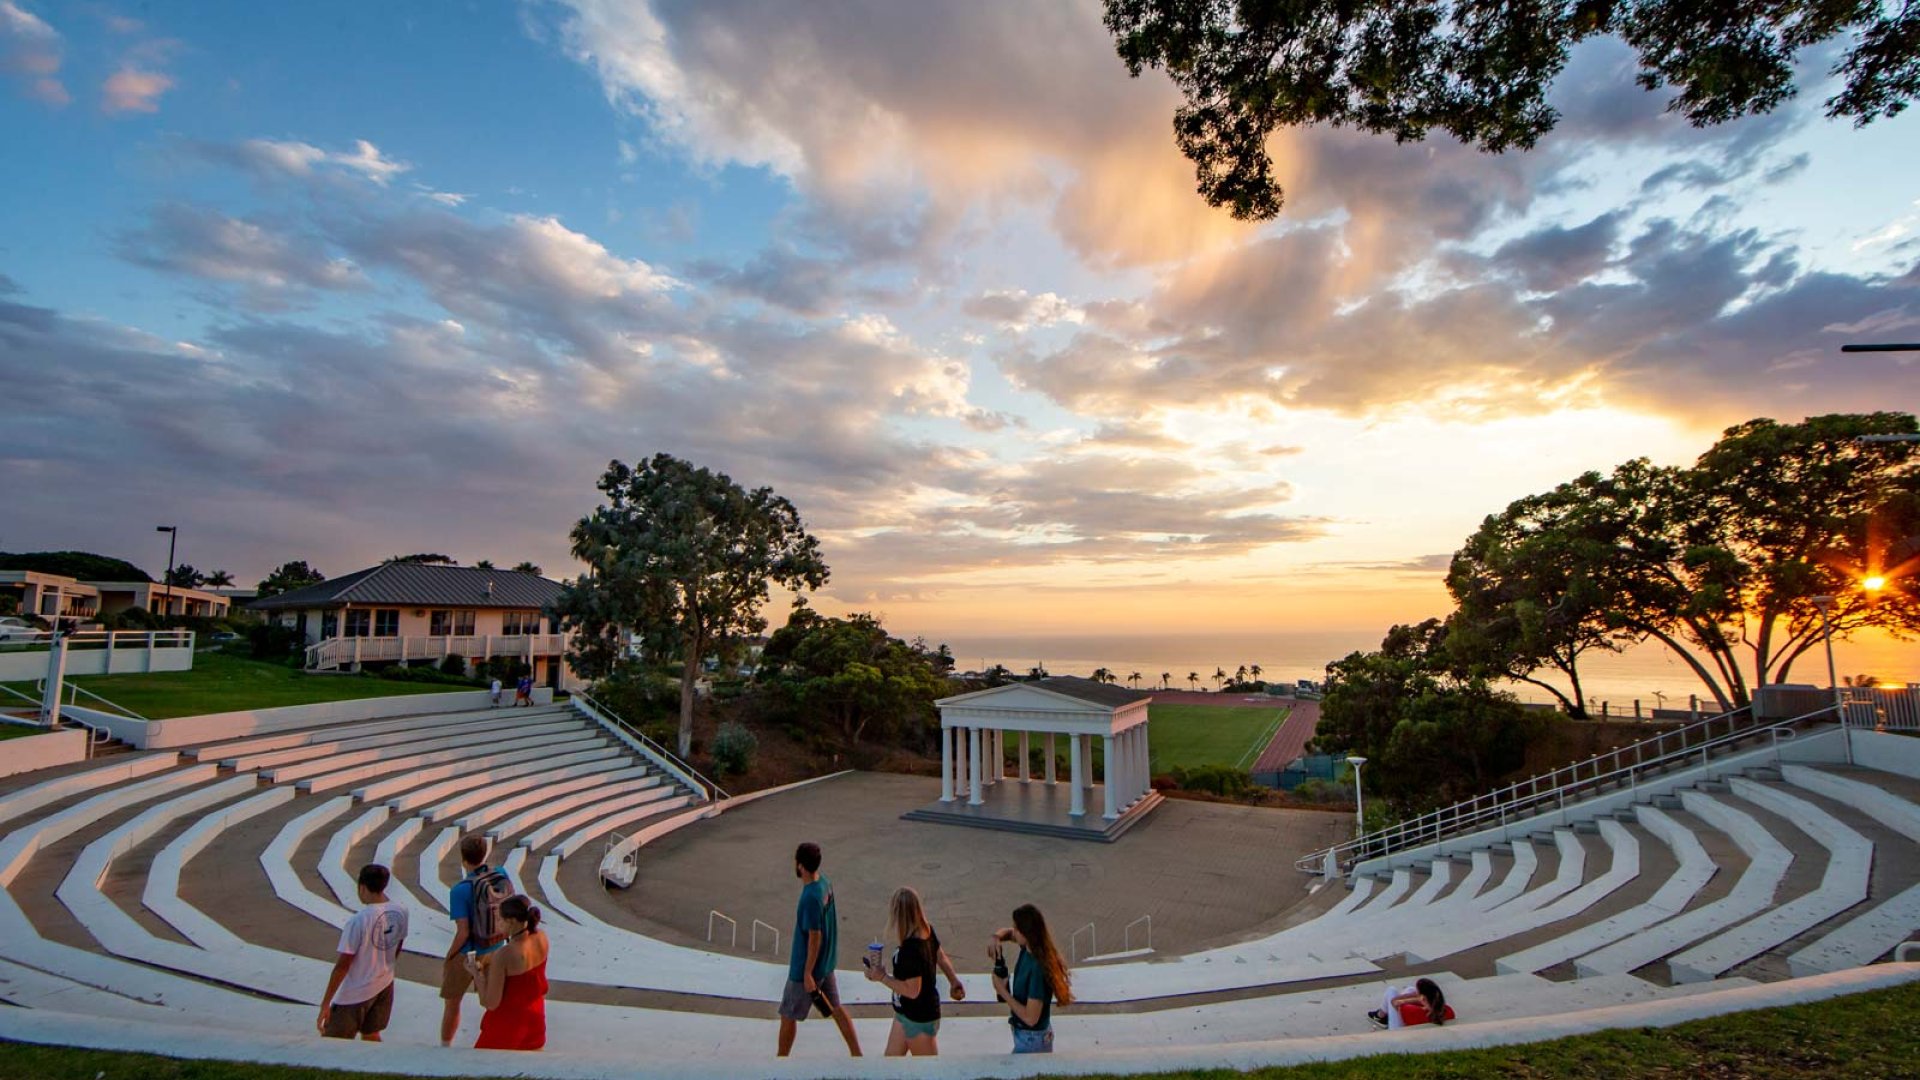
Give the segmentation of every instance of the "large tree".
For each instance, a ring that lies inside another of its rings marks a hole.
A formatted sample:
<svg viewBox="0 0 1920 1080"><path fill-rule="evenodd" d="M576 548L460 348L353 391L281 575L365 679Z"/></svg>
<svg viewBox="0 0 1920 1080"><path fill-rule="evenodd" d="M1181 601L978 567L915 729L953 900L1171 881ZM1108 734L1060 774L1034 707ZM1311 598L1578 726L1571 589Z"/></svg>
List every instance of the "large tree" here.
<svg viewBox="0 0 1920 1080"><path fill-rule="evenodd" d="M1561 694L1537 672L1554 667L1569 677L1578 700L1577 657L1589 650L1651 640L1666 647L1693 671L1723 710L1747 704L1757 686L1786 681L1796 662L1822 642L1827 631L1816 597L1834 597L1828 620L1836 637L1872 627L1903 635L1920 631L1920 454L1911 443L1860 442L1860 436L1914 432L1910 414L1816 416L1794 425L1761 418L1730 428L1692 467L1674 469L1631 460L1607 475L1588 473L1543 495L1520 499L1484 524L1455 557L1448 584L1460 606L1450 623L1449 658L1467 670L1530 681Z"/></svg>
<svg viewBox="0 0 1920 1080"><path fill-rule="evenodd" d="M1844 84L1825 104L1827 115L1861 124L1899 113L1920 90L1920 3L1867 0L1360 0L1278 3L1267 0L1106 0L1105 20L1121 58L1135 77L1148 67L1165 69L1186 99L1173 118L1176 143L1196 165L1199 190L1211 205L1229 207L1236 218L1264 221L1280 212L1285 195L1274 179L1266 140L1277 128L1311 124L1343 125L1412 142L1437 129L1487 152L1529 148L1560 119L1546 99L1574 44L1590 37L1617 35L1640 57L1636 81L1648 91L1671 85L1669 107L1700 127L1771 110L1795 94L1794 64L1807 49L1842 38L1832 71Z"/></svg>
<svg viewBox="0 0 1920 1080"><path fill-rule="evenodd" d="M577 670L593 678L605 673L626 650L629 635L637 637L649 658L670 658L682 665L678 751L684 758L691 750L695 682L704 658L766 628L760 613L774 584L797 592L820 588L829 576L816 539L806 532L796 507L766 486L748 491L727 476L663 453L633 467L614 460L597 483L607 502L572 528L572 554L586 564L586 573L564 589L553 610L567 628L580 630L570 656Z"/></svg>
<svg viewBox="0 0 1920 1080"><path fill-rule="evenodd" d="M257 584L257 597L262 599L326 581L323 574L303 560L294 560L282 564Z"/></svg>
<svg viewBox="0 0 1920 1080"><path fill-rule="evenodd" d="M831 725L849 745L868 738L892 745L910 743L915 750L932 744L938 718L932 702L950 690L937 653L889 635L875 616L859 613L843 619L823 616L804 605L796 605L787 624L773 634L762 654L757 678L764 692L784 710L802 723Z"/></svg>

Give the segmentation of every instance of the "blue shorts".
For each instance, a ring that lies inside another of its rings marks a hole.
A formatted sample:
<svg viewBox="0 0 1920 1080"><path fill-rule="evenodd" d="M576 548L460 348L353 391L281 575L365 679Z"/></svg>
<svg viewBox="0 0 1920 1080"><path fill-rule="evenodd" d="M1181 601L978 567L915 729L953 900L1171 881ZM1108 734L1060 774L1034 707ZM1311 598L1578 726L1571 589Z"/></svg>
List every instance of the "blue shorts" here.
<svg viewBox="0 0 1920 1080"><path fill-rule="evenodd" d="M940 1024L939 1019L923 1022L909 1019L896 1010L894 1014L895 1021L900 1024L907 1039L937 1036Z"/></svg>
<svg viewBox="0 0 1920 1080"><path fill-rule="evenodd" d="M1013 1032L1013 1054L1040 1053L1053 1053L1053 1033L1050 1028L1038 1030L1026 1030L1015 1028Z"/></svg>

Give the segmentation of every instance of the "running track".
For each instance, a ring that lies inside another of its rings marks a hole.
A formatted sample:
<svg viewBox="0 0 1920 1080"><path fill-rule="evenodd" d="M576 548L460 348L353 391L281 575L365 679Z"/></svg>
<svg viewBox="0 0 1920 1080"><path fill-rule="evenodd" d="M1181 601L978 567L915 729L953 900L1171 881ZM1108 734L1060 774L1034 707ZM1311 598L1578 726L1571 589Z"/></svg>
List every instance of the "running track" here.
<svg viewBox="0 0 1920 1080"><path fill-rule="evenodd" d="M1251 768L1250 772L1277 772L1305 753L1306 744L1313 737L1318 720L1319 702L1315 700L1270 698L1265 696L1168 690L1153 691L1152 700L1157 702L1220 706L1263 705L1277 707L1291 706L1292 711Z"/></svg>

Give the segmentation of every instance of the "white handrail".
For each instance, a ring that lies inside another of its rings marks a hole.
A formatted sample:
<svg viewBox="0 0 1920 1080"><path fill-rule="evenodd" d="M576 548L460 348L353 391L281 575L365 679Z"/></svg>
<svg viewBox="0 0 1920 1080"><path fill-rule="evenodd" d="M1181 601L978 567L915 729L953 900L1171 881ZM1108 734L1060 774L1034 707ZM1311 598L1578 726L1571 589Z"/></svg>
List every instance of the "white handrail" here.
<svg viewBox="0 0 1920 1080"><path fill-rule="evenodd" d="M1895 948L1895 961L1901 963L1912 962L1916 959L1920 959L1920 940L1905 942Z"/></svg>
<svg viewBox="0 0 1920 1080"><path fill-rule="evenodd" d="M1127 924L1123 932L1123 951L1132 952L1131 933L1132 928L1144 922L1146 926L1146 948L1151 950L1152 921L1150 914L1146 914Z"/></svg>
<svg viewBox="0 0 1920 1080"><path fill-rule="evenodd" d="M730 927L730 948L737 948L737 921L716 910L710 910L707 923L707 939L710 944L713 940L715 919L723 921Z"/></svg>
<svg viewBox="0 0 1920 1080"><path fill-rule="evenodd" d="M1641 774L1665 769L1698 756L1703 764L1711 760L1714 751L1764 734L1777 743L1783 737L1792 738L1789 729L1830 713L1845 713L1838 703L1789 719L1738 726L1734 718L1752 707L1745 707L1599 755L1303 856L1294 863L1297 869L1311 873L1326 873L1330 855L1336 868L1343 871L1355 863L1505 823L1527 813L1567 807L1569 799L1610 784L1636 785ZM1728 729L1715 736L1711 728L1718 722Z"/></svg>
<svg viewBox="0 0 1920 1080"><path fill-rule="evenodd" d="M1084 933L1089 935L1090 943L1089 956L1098 955L1097 934L1093 922L1089 923L1074 931L1070 937L1070 953L1073 961L1077 963L1079 958L1077 947L1077 942L1080 935Z"/></svg>
<svg viewBox="0 0 1920 1080"><path fill-rule="evenodd" d="M620 735L632 741L633 745L667 771L675 775L694 791L704 795L707 800L716 801L731 798L730 794L635 726L582 691L574 691L571 696L576 708L613 729Z"/></svg>
<svg viewBox="0 0 1920 1080"><path fill-rule="evenodd" d="M776 957L779 955L780 943L780 932L775 926L756 918L752 920L750 938L750 953L757 953L758 934L762 927L771 932L773 939L771 954Z"/></svg>

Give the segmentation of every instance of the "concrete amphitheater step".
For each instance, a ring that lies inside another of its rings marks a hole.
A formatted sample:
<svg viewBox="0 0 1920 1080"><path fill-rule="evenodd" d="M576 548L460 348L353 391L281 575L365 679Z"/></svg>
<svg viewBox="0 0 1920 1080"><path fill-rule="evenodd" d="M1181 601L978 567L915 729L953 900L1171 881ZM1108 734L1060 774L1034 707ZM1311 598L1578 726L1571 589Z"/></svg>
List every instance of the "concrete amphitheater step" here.
<svg viewBox="0 0 1920 1080"><path fill-rule="evenodd" d="M369 736L392 732L452 729L500 715L501 709L481 709L447 713L420 713L375 720L313 726L265 735L250 736L207 744L184 751L196 760L224 761L240 755L303 746L318 741ZM563 706L549 706L517 713L521 718L546 717L569 714L573 711Z"/></svg>
<svg viewBox="0 0 1920 1080"><path fill-rule="evenodd" d="M239 771L270 768L365 750L463 738L478 741L499 735L571 719L564 714L551 714L538 718L502 718L496 715L457 725L413 726L371 735L353 736L341 734L291 747L217 757L221 766Z"/></svg>
<svg viewBox="0 0 1920 1080"><path fill-rule="evenodd" d="M1816 769L1793 765L1783 770L1784 777L1802 797L1815 801L1875 843L1869 908L1844 915L1837 926L1823 926L1789 944L1785 967L1792 976L1817 974L1872 962L1888 955L1920 927L1920 805L1894 791L1905 789L1920 797L1920 783L1892 784L1886 781L1909 779L1866 770Z"/></svg>

